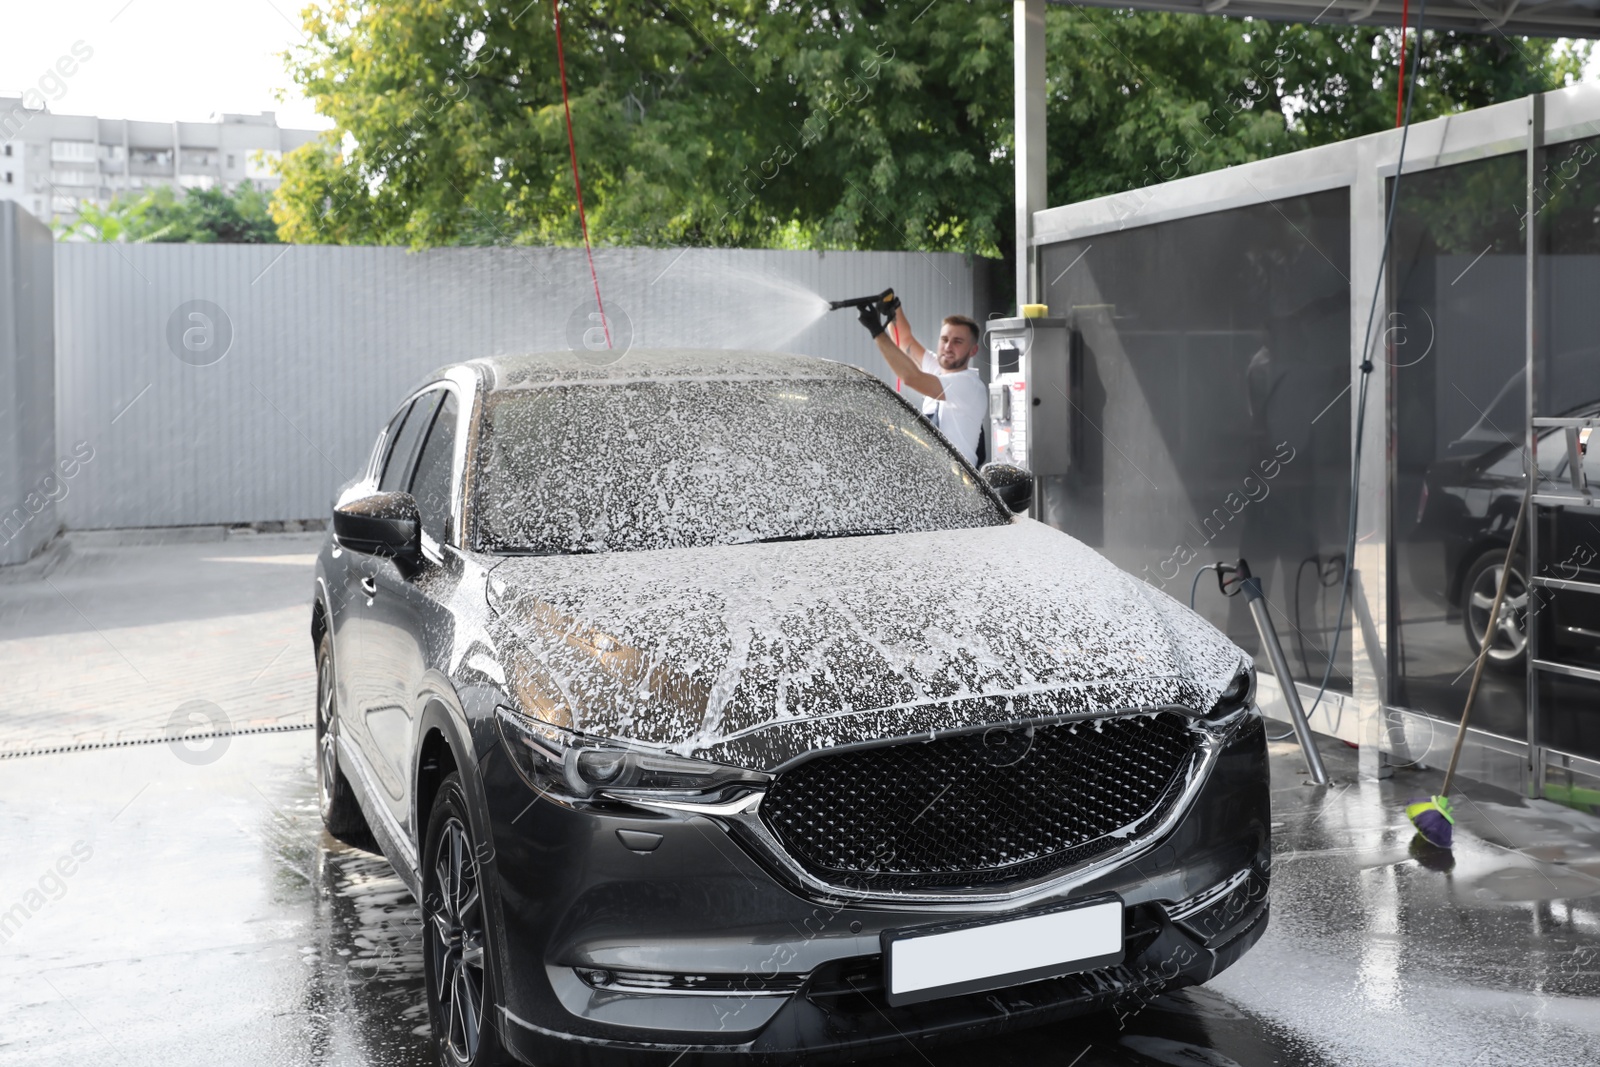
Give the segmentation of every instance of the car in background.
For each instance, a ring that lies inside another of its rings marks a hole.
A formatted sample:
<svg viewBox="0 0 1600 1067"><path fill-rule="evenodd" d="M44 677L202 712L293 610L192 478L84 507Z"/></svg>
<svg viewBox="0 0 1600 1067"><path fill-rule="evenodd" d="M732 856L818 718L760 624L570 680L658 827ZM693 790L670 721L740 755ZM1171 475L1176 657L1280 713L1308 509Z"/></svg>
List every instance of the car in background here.
<svg viewBox="0 0 1600 1067"><path fill-rule="evenodd" d="M1250 660L1205 620L1067 536L1025 517L1032 477L1013 466L971 467L899 396L868 374L831 361L756 352L631 352L609 366L575 354L485 359L443 368L407 397L377 439L364 473L341 491L317 566L311 629L318 667L317 764L322 818L336 837L369 833L421 903L427 1008L441 1064L593 1062L595 1058L829 1060L977 1036L1146 1001L1161 991L1205 981L1237 960L1265 931L1270 840L1266 748Z"/></svg>
<svg viewBox="0 0 1600 1067"><path fill-rule="evenodd" d="M1407 536L1413 547L1408 566L1416 588L1460 621L1469 656L1476 656L1481 648L1526 482L1525 450L1521 441L1492 440L1477 426L1451 448L1468 454L1435 462L1425 473L1417 505L1415 525ZM1600 599L1591 595L1562 596L1559 591L1531 591L1526 535L1512 561L1512 572L1490 642L1486 664L1495 670L1517 674L1526 668L1529 595L1538 595L1551 606L1545 649L1554 658L1600 666ZM1574 507L1551 511L1544 525L1547 532L1538 550L1541 576L1600 584L1600 510ZM1536 444L1540 493L1571 492L1568 458L1562 429L1542 431ZM1600 418L1600 404L1588 403L1565 412L1567 418ZM1587 479L1600 479L1600 451L1582 456Z"/></svg>

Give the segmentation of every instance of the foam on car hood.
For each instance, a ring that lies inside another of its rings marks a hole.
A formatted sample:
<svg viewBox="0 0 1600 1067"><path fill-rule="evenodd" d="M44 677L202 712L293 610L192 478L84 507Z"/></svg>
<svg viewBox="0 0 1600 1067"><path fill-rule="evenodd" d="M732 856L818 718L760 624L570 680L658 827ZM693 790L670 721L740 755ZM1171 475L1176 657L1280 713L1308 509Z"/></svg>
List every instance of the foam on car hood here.
<svg viewBox="0 0 1600 1067"><path fill-rule="evenodd" d="M1175 705L1207 711L1231 679L1244 654L1218 630L1167 595L1132 577L1080 542L1038 522L1022 519L1010 525L975 529L721 547L507 559L491 573L492 633L523 711L557 725L756 769L770 769L810 749L1039 717Z"/></svg>

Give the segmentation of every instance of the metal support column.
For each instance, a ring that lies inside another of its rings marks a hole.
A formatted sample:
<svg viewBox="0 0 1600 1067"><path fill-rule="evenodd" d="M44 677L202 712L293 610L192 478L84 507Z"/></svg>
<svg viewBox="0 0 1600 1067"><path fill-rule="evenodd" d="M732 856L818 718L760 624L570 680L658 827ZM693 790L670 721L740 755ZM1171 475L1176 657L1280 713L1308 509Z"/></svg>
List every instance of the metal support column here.
<svg viewBox="0 0 1600 1067"><path fill-rule="evenodd" d="M1354 142L1356 158L1350 196L1351 228L1350 428L1353 443L1367 328L1372 330L1371 355L1377 367L1368 378L1367 413L1360 467L1354 474L1359 507L1355 559L1349 563L1361 580L1352 582L1351 595L1364 603L1352 603L1349 617L1353 701L1357 710L1358 772L1361 779L1381 779L1393 773L1386 753L1394 741L1385 702L1388 695L1388 638L1390 433L1389 370L1384 343L1387 329L1394 324L1384 312L1390 303L1383 298L1377 321L1368 323L1369 302L1383 265L1383 233L1388 194L1385 163L1395 160L1399 143L1397 130L1384 140L1373 138Z"/></svg>
<svg viewBox="0 0 1600 1067"><path fill-rule="evenodd" d="M1014 108L1017 314L1021 316L1021 304L1038 301L1040 290L1037 280L1036 251L1032 243L1034 214L1046 207L1046 171L1045 118L1046 96L1044 19L1046 0L1014 0Z"/></svg>
<svg viewBox="0 0 1600 1067"><path fill-rule="evenodd" d="M1542 382L1536 358L1539 233L1537 186L1544 122L1544 101L1541 93L1528 96L1524 237L1525 255L1525 367L1527 435L1524 459L1526 475L1535 497L1530 501L1526 547L1528 566L1528 610L1524 621L1526 629L1527 796L1543 796L1545 761L1538 742L1539 726L1540 653L1538 635L1540 554L1542 537L1536 453L1538 394ZM1575 474L1581 479L1582 471L1575 445L1571 448Z"/></svg>

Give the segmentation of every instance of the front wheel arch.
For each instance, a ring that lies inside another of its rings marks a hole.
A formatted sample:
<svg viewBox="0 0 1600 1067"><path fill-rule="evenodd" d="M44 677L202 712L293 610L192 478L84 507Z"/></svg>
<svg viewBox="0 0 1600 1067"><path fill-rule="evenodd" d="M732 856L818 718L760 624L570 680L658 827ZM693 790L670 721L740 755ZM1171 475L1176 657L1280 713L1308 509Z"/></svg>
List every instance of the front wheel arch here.
<svg viewBox="0 0 1600 1067"><path fill-rule="evenodd" d="M314 600L310 628L310 633L314 651L320 643L323 635L329 631L328 612L319 590L319 594Z"/></svg>
<svg viewBox="0 0 1600 1067"><path fill-rule="evenodd" d="M478 771L478 764L466 715L453 691L445 695L441 681L434 677L420 699L422 707L416 719L411 774L412 835L420 851L430 811L439 786L452 769L460 773L471 811L474 833L484 834L488 832L487 812Z"/></svg>
<svg viewBox="0 0 1600 1067"><path fill-rule="evenodd" d="M440 728L428 729L419 748L414 793L418 829L424 832L441 784L448 775L459 771L459 765L450 743Z"/></svg>

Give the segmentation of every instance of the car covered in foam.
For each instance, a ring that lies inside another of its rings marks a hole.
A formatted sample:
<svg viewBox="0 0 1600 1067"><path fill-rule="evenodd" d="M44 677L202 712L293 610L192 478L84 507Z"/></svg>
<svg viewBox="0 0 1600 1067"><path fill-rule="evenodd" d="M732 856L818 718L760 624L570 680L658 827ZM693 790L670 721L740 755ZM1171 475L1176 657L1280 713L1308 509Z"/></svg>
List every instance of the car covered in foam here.
<svg viewBox="0 0 1600 1067"><path fill-rule="evenodd" d="M323 817L336 836L371 835L422 904L429 1013L442 1063L575 1062L642 1056L784 1060L850 1058L938 1039L956 1040L1147 1000L1161 990L1204 981L1237 959L1266 929L1269 832L1265 743L1249 659L1205 620L1066 535L1026 517L1032 480L1016 467L973 468L897 394L865 373L834 362L763 352L634 351L609 363L575 353L487 359L444 368L403 400L358 478L341 491L318 566L311 632L318 653L318 778Z"/></svg>

